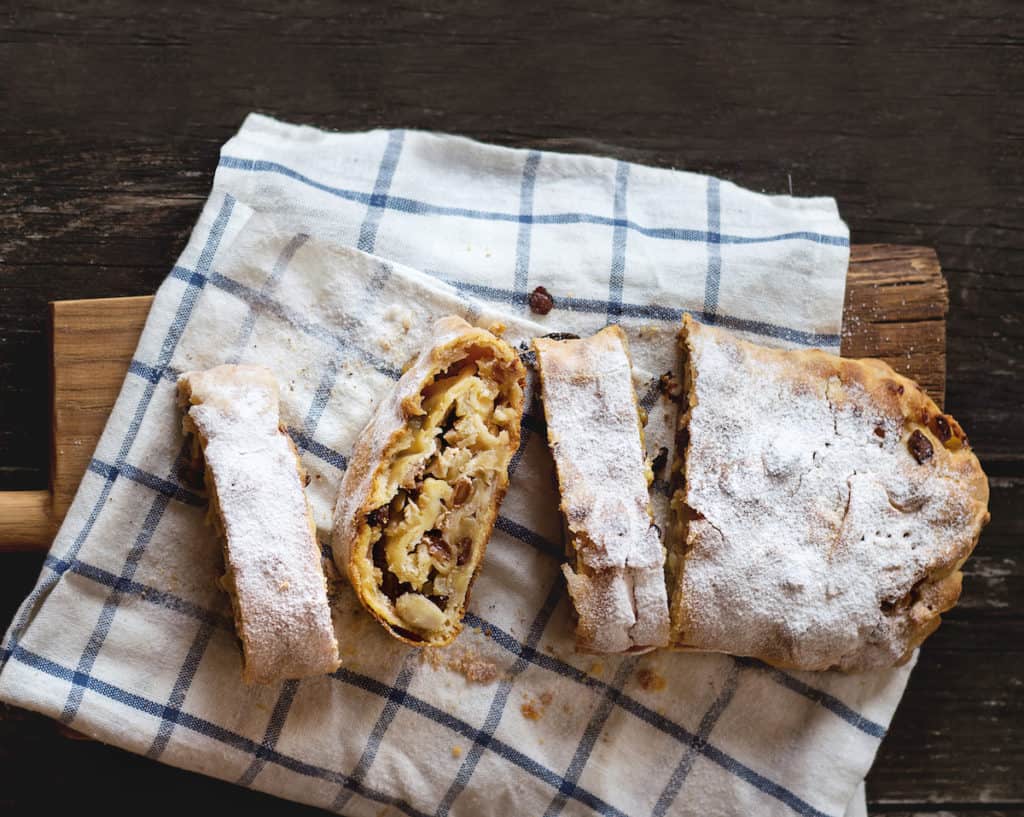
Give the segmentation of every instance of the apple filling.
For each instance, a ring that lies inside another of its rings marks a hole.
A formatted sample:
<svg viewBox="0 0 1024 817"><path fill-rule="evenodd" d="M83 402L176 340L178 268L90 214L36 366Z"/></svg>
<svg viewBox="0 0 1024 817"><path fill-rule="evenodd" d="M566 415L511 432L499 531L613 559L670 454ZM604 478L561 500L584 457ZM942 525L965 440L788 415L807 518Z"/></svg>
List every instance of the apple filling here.
<svg viewBox="0 0 1024 817"><path fill-rule="evenodd" d="M457 626L473 578L480 563L507 480L507 469L511 455L510 434L518 421L509 390L520 387L504 370L509 364L495 360L487 349L471 349L469 355L438 375L421 391L421 414L408 420L386 466L386 495L391 498L366 514L368 535L360 572L376 586L375 607L404 637L427 642Z"/></svg>

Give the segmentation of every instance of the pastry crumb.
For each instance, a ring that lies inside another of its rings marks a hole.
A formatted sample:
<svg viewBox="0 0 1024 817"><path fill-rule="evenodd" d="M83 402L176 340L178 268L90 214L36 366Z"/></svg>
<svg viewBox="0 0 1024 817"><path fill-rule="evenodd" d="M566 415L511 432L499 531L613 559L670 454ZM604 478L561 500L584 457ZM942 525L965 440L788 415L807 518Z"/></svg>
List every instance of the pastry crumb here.
<svg viewBox="0 0 1024 817"><path fill-rule="evenodd" d="M481 656L474 650L466 649L459 651L454 651L450 648L424 648L420 654L420 661L437 670L444 668L461 675L469 683L485 685L490 684L497 680L500 674L498 666L493 662Z"/></svg>
<svg viewBox="0 0 1024 817"><path fill-rule="evenodd" d="M462 754L462 750L460 746L453 746L451 749L451 754L453 758L459 758Z"/></svg>
<svg viewBox="0 0 1024 817"><path fill-rule="evenodd" d="M598 662L593 662L588 671L589 674L596 676L600 676L603 672L604 668L602 663Z"/></svg>
<svg viewBox="0 0 1024 817"><path fill-rule="evenodd" d="M544 692L536 699L529 697L524 693L524 702L520 707L521 714L528 720L539 721L543 716L547 708L553 700L553 695L549 692Z"/></svg>
<svg viewBox="0 0 1024 817"><path fill-rule="evenodd" d="M497 666L492 662L484 659L475 654L469 652L465 652L450 660L447 665L449 669L459 673L470 683L483 684L491 684L497 679L499 674Z"/></svg>
<svg viewBox="0 0 1024 817"><path fill-rule="evenodd" d="M496 321L491 323L488 329L493 335L500 337L504 334L507 329L506 323L500 321Z"/></svg>
<svg viewBox="0 0 1024 817"><path fill-rule="evenodd" d="M534 705L533 701L529 701L522 704L520 708L523 717L529 720L538 721L542 717L541 713Z"/></svg>

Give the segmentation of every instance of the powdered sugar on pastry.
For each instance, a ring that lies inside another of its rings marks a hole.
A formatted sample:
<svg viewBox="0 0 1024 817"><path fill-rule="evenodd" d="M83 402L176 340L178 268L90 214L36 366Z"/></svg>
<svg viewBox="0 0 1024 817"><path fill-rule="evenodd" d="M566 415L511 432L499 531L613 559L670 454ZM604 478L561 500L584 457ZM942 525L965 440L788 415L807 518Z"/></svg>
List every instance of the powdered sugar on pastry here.
<svg viewBox="0 0 1024 817"><path fill-rule="evenodd" d="M685 463L685 487L673 497L686 545L673 556L673 642L678 646L755 656L774 664L805 669L855 670L899 664L939 624L939 614L953 605L960 593L960 566L969 555L987 518L988 484L956 421L939 411L917 386L878 361L848 361L816 351L782 352L742 342L723 330L703 326L687 318L683 333L688 353L689 390L684 397L681 443L689 442Z"/></svg>
<svg viewBox="0 0 1024 817"><path fill-rule="evenodd" d="M577 641L579 649L608 652L644 649L666 643L668 622L663 570L664 550L651 518L647 478L651 472L645 458L629 357L624 334L614 325L585 340L535 339L549 439L559 478L563 511L569 531L574 565L563 568L579 618Z"/></svg>
<svg viewBox="0 0 1024 817"><path fill-rule="evenodd" d="M270 371L258 366L221 366L202 372L187 372L179 380L179 392L187 412L184 420L185 432L197 434L206 466L206 486L210 494L211 517L224 538L226 573L223 582L231 597L244 656L243 678L248 682L265 683L333 671L340 665L328 603L320 553L303 489L299 461L290 439L279 427L279 399L276 381Z"/></svg>

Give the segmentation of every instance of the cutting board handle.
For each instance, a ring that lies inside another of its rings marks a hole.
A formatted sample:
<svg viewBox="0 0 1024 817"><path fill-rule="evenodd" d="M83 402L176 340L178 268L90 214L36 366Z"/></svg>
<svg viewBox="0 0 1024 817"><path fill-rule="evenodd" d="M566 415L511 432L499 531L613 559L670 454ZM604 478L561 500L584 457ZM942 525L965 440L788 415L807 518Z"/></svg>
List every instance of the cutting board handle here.
<svg viewBox="0 0 1024 817"><path fill-rule="evenodd" d="M54 532L54 522L52 512L52 497L48 490L35 490L33 491L18 491L0 492L0 552L44 550L50 546Z"/></svg>

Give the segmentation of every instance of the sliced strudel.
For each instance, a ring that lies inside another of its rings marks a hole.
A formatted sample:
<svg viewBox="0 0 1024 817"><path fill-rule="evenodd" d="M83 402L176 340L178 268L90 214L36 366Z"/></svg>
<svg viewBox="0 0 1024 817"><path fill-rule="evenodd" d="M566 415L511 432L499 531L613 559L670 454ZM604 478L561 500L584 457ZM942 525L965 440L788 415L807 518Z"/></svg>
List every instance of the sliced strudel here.
<svg viewBox="0 0 1024 817"><path fill-rule="evenodd" d="M223 365L209 370L184 373L178 380L179 397L184 409L183 430L193 438L193 459L205 463L205 487L209 495L209 519L222 538L226 571L220 583L230 597L243 653L243 679L248 683L265 683L331 672L340 664L314 525L304 493L304 476L294 445L279 425L279 398L276 380L268 370L257 366Z"/></svg>
<svg viewBox="0 0 1024 817"><path fill-rule="evenodd" d="M525 371L515 351L501 339L452 315L436 321L431 341L376 410L360 436L343 479L335 512L332 545L337 568L347 573L363 605L395 637L414 646L439 646L451 642L459 632L472 583L479 568L508 483L508 465L519 444Z"/></svg>
<svg viewBox="0 0 1024 817"><path fill-rule="evenodd" d="M701 325L686 316L681 333L684 373L672 503L677 521L669 556L673 645L681 647L753 656L780 667L856 671L899 664L939 625L941 613L956 604L961 589L961 569L987 520L988 483L957 421L941 412L917 385L878 360L845 360L816 350L778 351L743 341L725 330Z"/></svg>
<svg viewBox="0 0 1024 817"><path fill-rule="evenodd" d="M571 564L562 566L577 614L577 648L582 651L615 653L644 651L667 644L668 614L664 569L665 552L652 517L648 492L651 470L644 453L643 435L626 338L619 326L610 326L590 338L563 340L537 338L533 342L540 371L548 437L558 476L562 508L568 532L567 550Z"/></svg>

